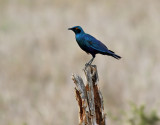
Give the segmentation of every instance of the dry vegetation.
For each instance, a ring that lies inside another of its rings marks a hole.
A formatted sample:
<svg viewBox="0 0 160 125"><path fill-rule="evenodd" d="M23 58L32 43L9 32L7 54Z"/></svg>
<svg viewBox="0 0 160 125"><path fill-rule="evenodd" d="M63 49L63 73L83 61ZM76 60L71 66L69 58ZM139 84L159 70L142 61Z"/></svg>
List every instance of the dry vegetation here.
<svg viewBox="0 0 160 125"><path fill-rule="evenodd" d="M105 43L112 50L123 57L120 62L110 57L98 55L94 62L98 68L100 80L100 86L104 97L105 111L113 113L112 115L121 117L121 110L127 110L129 100L138 104L146 104L147 110L156 109L160 115L160 34L160 0L109 0L95 1L55 0L0 0L0 125L74 125L78 124L78 110L77 103L74 97L74 85L71 79L72 72L82 74L82 69L84 65L91 57L80 50L74 39L74 34L66 29L75 25L81 25L85 31L93 35ZM108 116L108 124L122 125Z"/></svg>

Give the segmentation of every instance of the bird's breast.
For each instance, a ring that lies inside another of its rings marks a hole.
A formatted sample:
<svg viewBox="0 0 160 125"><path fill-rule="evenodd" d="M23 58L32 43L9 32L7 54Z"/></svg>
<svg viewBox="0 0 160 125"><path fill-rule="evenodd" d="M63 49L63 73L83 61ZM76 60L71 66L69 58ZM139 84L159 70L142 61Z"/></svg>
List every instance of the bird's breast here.
<svg viewBox="0 0 160 125"><path fill-rule="evenodd" d="M82 36L84 35L76 35L76 40L78 44L82 50L86 51L86 46L87 48L84 37Z"/></svg>
<svg viewBox="0 0 160 125"><path fill-rule="evenodd" d="M79 45L82 46L84 45L84 39L82 35L76 35L76 40Z"/></svg>

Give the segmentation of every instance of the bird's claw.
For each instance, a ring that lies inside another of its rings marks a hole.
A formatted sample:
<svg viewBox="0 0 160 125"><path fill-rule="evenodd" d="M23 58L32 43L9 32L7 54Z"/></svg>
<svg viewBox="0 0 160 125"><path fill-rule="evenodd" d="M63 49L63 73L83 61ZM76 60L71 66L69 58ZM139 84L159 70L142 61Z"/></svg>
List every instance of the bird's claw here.
<svg viewBox="0 0 160 125"><path fill-rule="evenodd" d="M90 67L90 63L86 63L85 66L84 70L86 70L89 65Z"/></svg>
<svg viewBox="0 0 160 125"><path fill-rule="evenodd" d="M94 56L89 62L85 64L85 70L86 68L86 67L91 66L92 63L94 59Z"/></svg>
<svg viewBox="0 0 160 125"><path fill-rule="evenodd" d="M86 63L85 66L86 67L90 65L89 63Z"/></svg>
<svg viewBox="0 0 160 125"><path fill-rule="evenodd" d="M91 65L91 63L89 62L85 64L85 67L87 67Z"/></svg>

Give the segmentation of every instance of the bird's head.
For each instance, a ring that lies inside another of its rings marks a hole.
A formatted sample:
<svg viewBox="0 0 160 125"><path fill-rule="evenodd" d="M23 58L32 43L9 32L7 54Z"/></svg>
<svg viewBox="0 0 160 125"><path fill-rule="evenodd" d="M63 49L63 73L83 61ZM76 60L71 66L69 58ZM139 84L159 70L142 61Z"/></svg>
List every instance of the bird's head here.
<svg viewBox="0 0 160 125"><path fill-rule="evenodd" d="M68 28L68 30L71 30L76 34L84 33L83 29L79 26L75 26L71 28Z"/></svg>

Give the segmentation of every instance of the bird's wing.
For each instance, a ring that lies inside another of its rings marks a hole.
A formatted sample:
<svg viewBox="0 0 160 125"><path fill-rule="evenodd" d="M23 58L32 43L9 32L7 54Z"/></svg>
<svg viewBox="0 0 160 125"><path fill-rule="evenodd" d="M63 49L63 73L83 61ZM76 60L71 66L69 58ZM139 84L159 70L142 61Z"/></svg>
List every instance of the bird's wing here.
<svg viewBox="0 0 160 125"><path fill-rule="evenodd" d="M107 52L108 50L108 48L101 42L92 36L88 34L86 34L85 38L87 42L87 45L92 48L100 52Z"/></svg>

